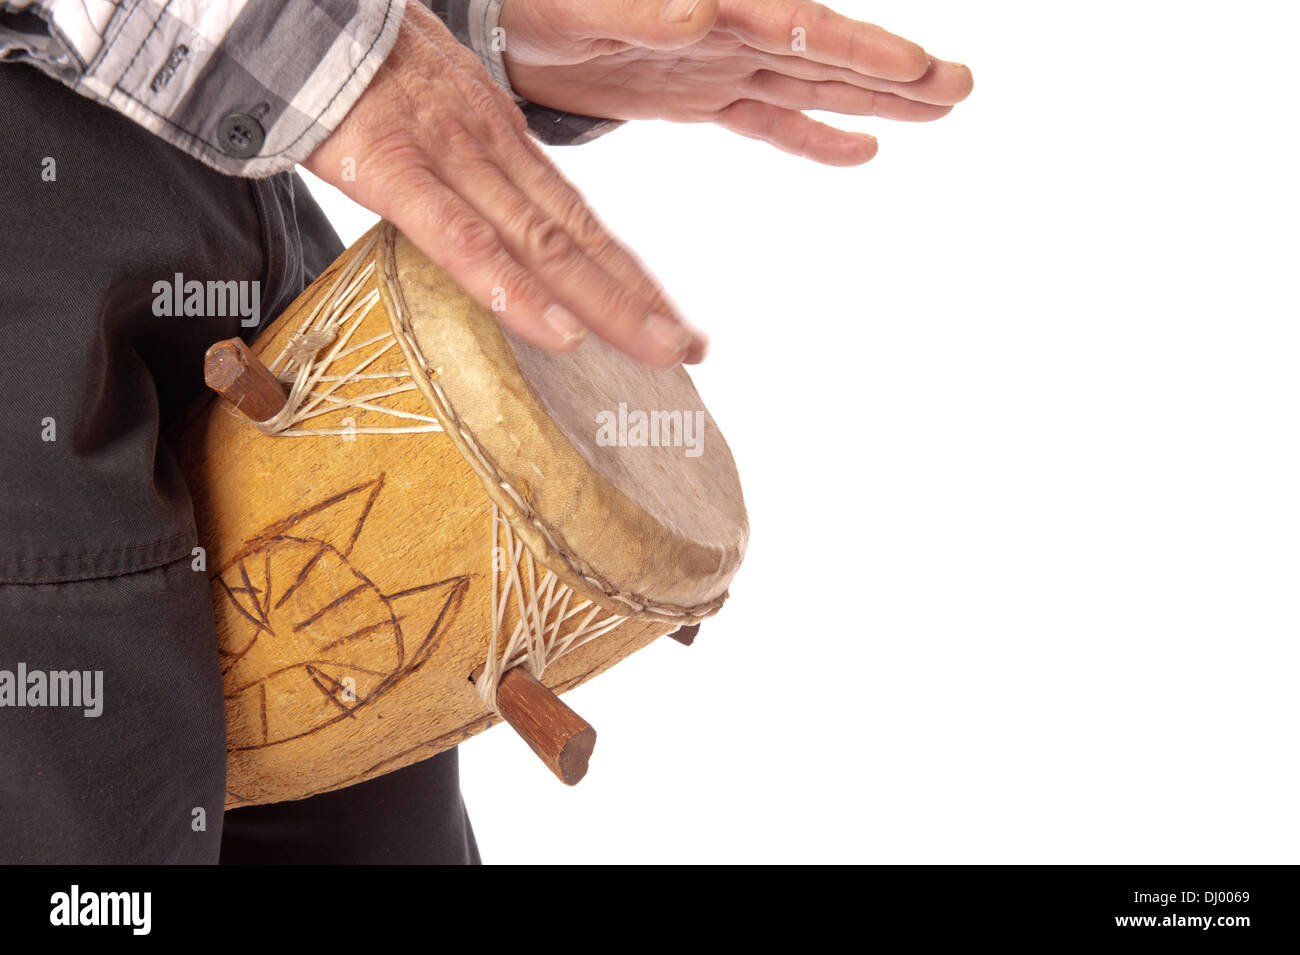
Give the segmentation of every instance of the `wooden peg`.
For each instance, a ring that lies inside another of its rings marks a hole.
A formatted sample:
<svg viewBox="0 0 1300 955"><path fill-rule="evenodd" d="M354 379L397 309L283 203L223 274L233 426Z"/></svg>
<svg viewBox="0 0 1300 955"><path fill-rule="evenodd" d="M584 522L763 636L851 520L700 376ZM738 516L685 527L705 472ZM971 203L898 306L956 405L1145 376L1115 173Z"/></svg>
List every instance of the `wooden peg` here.
<svg viewBox="0 0 1300 955"><path fill-rule="evenodd" d="M256 421L264 421L272 417L283 408L288 395L287 387L258 359L241 339L234 338L218 342L209 348L205 357L205 382L214 390L249 418Z"/></svg>
<svg viewBox="0 0 1300 955"><path fill-rule="evenodd" d="M567 785L574 785L585 776L596 739L596 731L536 678L523 666L516 666L502 675L497 687L496 701L499 712L559 779Z"/></svg>
<svg viewBox="0 0 1300 955"><path fill-rule="evenodd" d="M686 646L692 645L700 629L700 624L694 624L681 627L667 635L671 638Z"/></svg>

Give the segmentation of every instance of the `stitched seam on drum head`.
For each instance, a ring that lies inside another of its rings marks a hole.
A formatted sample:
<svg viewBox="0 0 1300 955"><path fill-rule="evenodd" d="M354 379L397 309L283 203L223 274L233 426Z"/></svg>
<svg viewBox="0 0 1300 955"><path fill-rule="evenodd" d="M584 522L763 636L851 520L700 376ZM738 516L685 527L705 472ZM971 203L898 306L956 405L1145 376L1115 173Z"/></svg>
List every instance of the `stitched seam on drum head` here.
<svg viewBox="0 0 1300 955"><path fill-rule="evenodd" d="M464 426L415 339L404 294L396 275L396 228L385 220L381 223L384 260L382 279L396 307L397 315L389 315L395 331L409 353L417 358L422 375L437 399L434 410L447 432L453 428L465 443L479 469L489 475L494 485L506 494L519 516L541 535L549 548L564 564L569 571L608 598L623 604L636 613L649 613L671 618L701 618L715 614L729 596L726 591L712 601L691 607L650 602L616 588L598 575L586 572L578 567L561 535L546 524L508 482L503 480L494 460L479 444L472 432Z"/></svg>

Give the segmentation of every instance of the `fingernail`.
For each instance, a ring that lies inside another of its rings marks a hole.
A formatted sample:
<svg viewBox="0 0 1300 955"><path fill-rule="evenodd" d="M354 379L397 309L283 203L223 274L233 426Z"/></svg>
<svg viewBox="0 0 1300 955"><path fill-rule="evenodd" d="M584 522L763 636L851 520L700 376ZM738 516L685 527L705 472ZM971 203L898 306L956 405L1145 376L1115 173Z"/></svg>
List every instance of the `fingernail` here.
<svg viewBox="0 0 1300 955"><path fill-rule="evenodd" d="M584 339L587 333L587 329L573 313L563 306L554 302L543 311L542 316L549 328L561 338L561 345L567 346Z"/></svg>
<svg viewBox="0 0 1300 955"><path fill-rule="evenodd" d="M688 349L691 341L691 332L680 323L655 313L646 316L643 331L644 336L665 351L670 358L677 358Z"/></svg>
<svg viewBox="0 0 1300 955"><path fill-rule="evenodd" d="M663 18L669 22L685 22L689 20L698 6L701 0L668 0L663 13Z"/></svg>

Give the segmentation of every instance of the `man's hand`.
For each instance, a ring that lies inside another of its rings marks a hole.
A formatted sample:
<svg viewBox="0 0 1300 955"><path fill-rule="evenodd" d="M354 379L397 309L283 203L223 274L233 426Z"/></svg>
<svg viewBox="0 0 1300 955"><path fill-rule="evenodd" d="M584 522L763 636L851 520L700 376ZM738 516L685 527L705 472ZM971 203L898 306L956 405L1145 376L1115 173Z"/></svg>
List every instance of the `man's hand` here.
<svg viewBox="0 0 1300 955"><path fill-rule="evenodd" d="M437 18L419 3L407 3L406 17L394 48L346 118L304 164L305 168L393 223L485 307L505 301L497 317L530 342L555 351L574 348L589 328L633 357L660 367L702 359L707 340L684 322L645 269L596 219L583 199L530 139L522 113L471 53L462 47Z"/></svg>
<svg viewBox="0 0 1300 955"><path fill-rule="evenodd" d="M876 138L818 123L800 112L808 109L925 122L942 117L971 92L973 79L965 66L930 58L921 47L871 24L854 21L810 0L506 0L501 12L507 71L515 91L529 100L552 108L614 119L663 119L682 122L710 122L822 163L847 166L866 162L876 154Z"/></svg>

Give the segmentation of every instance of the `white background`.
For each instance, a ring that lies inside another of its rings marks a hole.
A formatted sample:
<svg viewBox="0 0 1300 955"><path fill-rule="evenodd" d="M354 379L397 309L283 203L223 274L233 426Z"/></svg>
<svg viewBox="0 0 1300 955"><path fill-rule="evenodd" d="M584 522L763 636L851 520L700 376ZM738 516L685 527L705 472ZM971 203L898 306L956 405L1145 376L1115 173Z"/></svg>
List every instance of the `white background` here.
<svg viewBox="0 0 1300 955"><path fill-rule="evenodd" d="M643 123L552 155L602 216L648 263L691 319L713 335L713 354L692 375L729 441L744 480L753 541L728 603L689 649L663 639L566 698L601 734L588 778L573 790L559 784L508 729L495 729L461 747L463 788L485 862L722 862L729 861L1247 863L1298 861L1297 578L1300 560L1300 329L1297 325L1297 12L1287 3L836 2L837 10L881 24L975 70L976 93L944 121L918 127L860 118L842 121L881 137L879 158L855 170L823 168L712 127ZM313 183L348 242L373 218Z"/></svg>

